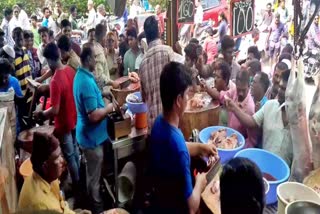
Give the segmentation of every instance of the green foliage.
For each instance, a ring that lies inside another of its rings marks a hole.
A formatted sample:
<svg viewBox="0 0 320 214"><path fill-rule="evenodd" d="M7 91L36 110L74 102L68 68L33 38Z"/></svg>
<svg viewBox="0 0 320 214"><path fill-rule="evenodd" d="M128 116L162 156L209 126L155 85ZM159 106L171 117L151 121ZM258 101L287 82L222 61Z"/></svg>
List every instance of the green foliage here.
<svg viewBox="0 0 320 214"><path fill-rule="evenodd" d="M27 1L21 0L0 0L0 17L2 20L3 16L3 12L2 12L5 7L11 7L16 4L21 2L23 6L28 15L34 14L37 8L43 9L42 8L47 5L45 0L25 0ZM71 5L76 5L78 9L78 15L81 16L85 16L85 15L87 11L87 0L60 0L63 6L64 12L68 12L69 14L69 9ZM94 0L95 7L96 7L100 4L104 4L107 12L109 11L111 12L108 5L107 6L106 0ZM53 2L55 2L54 0L52 1L46 1L48 2L52 2L53 6L54 6Z"/></svg>
<svg viewBox="0 0 320 214"><path fill-rule="evenodd" d="M159 4L161 6L162 10L166 10L168 0L147 0L149 1L149 5L150 3L154 9L156 5Z"/></svg>

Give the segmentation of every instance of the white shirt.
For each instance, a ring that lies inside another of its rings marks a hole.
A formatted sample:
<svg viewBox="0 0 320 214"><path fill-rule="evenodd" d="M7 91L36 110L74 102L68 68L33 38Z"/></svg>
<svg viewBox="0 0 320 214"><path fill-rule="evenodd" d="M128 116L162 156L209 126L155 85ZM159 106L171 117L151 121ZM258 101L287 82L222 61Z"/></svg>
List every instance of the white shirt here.
<svg viewBox="0 0 320 214"><path fill-rule="evenodd" d="M129 16L131 18L135 18L135 17L143 12L143 8L134 4L130 7L130 11Z"/></svg>
<svg viewBox="0 0 320 214"><path fill-rule="evenodd" d="M204 14L203 9L201 5L200 5L196 8L196 12L194 16L194 23L197 24L201 24L203 22L203 18Z"/></svg>
<svg viewBox="0 0 320 214"><path fill-rule="evenodd" d="M4 31L5 35L5 41L12 47L14 47L15 42L14 41L12 37L12 30L14 29L13 26L12 22L11 21L9 22L4 18L1 24L0 28Z"/></svg>
<svg viewBox="0 0 320 214"><path fill-rule="evenodd" d="M262 147L266 150L278 155L285 160L287 164L291 167L293 156L293 148L289 126L285 127L283 123L282 116L282 110L278 108L280 107L278 100L268 100L265 104L260 110L253 115L255 121L259 127L262 127L263 133L263 142Z"/></svg>
<svg viewBox="0 0 320 214"><path fill-rule="evenodd" d="M92 8L89 12L88 18L86 24L86 30L88 31L90 29L95 28L96 20L96 13L94 8Z"/></svg>
<svg viewBox="0 0 320 214"><path fill-rule="evenodd" d="M57 25L55 20L54 22L54 20L51 15L48 20L48 28L54 32L54 37L56 37L56 36L60 31L60 29Z"/></svg>
<svg viewBox="0 0 320 214"><path fill-rule="evenodd" d="M30 30L31 28L30 29L30 24L29 19L27 13L23 10L21 10L19 14L19 17L18 18L21 24L23 30Z"/></svg>
<svg viewBox="0 0 320 214"><path fill-rule="evenodd" d="M22 27L22 25L18 17L17 19L14 15L10 21L10 25L11 23L12 30L17 27L23 28Z"/></svg>
<svg viewBox="0 0 320 214"><path fill-rule="evenodd" d="M106 19L105 17L98 12L97 11L96 20L95 24L97 24L95 25L101 24L102 21Z"/></svg>
<svg viewBox="0 0 320 214"><path fill-rule="evenodd" d="M286 24L289 18L288 10L286 8L284 9L281 7L279 7L277 11L279 13L280 17L280 21L284 24Z"/></svg>

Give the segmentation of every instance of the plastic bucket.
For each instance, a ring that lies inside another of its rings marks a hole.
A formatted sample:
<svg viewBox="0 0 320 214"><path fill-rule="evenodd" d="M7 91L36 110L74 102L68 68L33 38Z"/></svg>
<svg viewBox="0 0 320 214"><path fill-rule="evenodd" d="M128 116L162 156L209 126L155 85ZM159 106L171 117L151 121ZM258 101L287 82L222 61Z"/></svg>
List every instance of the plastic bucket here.
<svg viewBox="0 0 320 214"><path fill-rule="evenodd" d="M199 136L201 143L207 143L211 135L211 133L217 131L221 129L226 129L227 131L227 136L229 136L233 134L236 134L238 138L238 142L239 146L234 149L223 149L217 148L221 163L224 164L228 162L230 160L241 150L242 150L245 144L245 140L242 134L235 130L234 129L222 126L210 126L212 127L208 127L200 131Z"/></svg>
<svg viewBox="0 0 320 214"><path fill-rule="evenodd" d="M267 204L272 204L276 202L277 202L277 189L278 185L288 180L290 174L290 170L288 166L284 160L276 155L270 152L260 149L244 149L236 154L235 157L242 157L247 158L254 162L259 168L263 173L268 173L273 176L276 180L277 181L268 181L268 182L270 186L269 192L267 193L266 200Z"/></svg>
<svg viewBox="0 0 320 214"><path fill-rule="evenodd" d="M135 115L135 127L138 129L142 129L147 127L148 126L147 119L147 113L138 113L136 114Z"/></svg>
<svg viewBox="0 0 320 214"><path fill-rule="evenodd" d="M312 189L303 184L295 182L285 182L287 183L280 184L277 189L278 207L278 214L285 214L285 210L288 204L292 202L300 200L309 201L315 202L320 204L320 196Z"/></svg>
<svg viewBox="0 0 320 214"><path fill-rule="evenodd" d="M29 158L25 160L21 165L19 169L20 176L21 175L22 175L24 179L32 175L33 170L32 165L30 158Z"/></svg>
<svg viewBox="0 0 320 214"><path fill-rule="evenodd" d="M135 165L132 162L128 162L124 167L118 177L118 198L120 203L123 203L128 201L132 199L134 195L136 178L136 169Z"/></svg>

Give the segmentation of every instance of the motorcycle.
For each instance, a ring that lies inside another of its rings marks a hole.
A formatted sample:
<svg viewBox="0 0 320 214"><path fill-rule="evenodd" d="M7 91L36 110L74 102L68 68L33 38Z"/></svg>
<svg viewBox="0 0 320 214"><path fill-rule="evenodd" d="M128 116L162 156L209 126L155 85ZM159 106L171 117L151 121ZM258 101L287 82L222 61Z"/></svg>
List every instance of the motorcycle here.
<svg viewBox="0 0 320 214"><path fill-rule="evenodd" d="M314 77L318 75L320 71L320 49L312 49L314 50L310 50L305 54L304 55L304 59L303 59L305 75L306 80L311 80L311 82L314 78Z"/></svg>

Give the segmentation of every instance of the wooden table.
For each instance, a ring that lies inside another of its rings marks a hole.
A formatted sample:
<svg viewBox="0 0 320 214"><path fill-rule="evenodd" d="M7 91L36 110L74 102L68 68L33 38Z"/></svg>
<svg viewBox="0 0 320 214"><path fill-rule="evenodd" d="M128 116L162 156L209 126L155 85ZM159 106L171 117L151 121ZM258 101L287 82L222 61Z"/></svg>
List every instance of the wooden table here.
<svg viewBox="0 0 320 214"><path fill-rule="evenodd" d="M14 140L12 136L11 127L9 121L8 107L4 108L0 108L0 165L6 168L8 175L6 181L4 185L4 193L3 197L5 197L8 204L9 213L13 213L16 211L18 198L16 182L15 176L16 178L15 155L14 144Z"/></svg>
<svg viewBox="0 0 320 214"><path fill-rule="evenodd" d="M111 141L112 143L112 147L114 154L114 166L115 188L115 196L116 204L119 204L118 195L119 186L118 181L118 171L119 173L118 161L123 158L128 157L138 152L140 152L144 150L146 146L146 137L148 133L148 129L147 128L143 129L137 129L134 127L132 127L131 132L128 137L120 138L121 139Z"/></svg>

